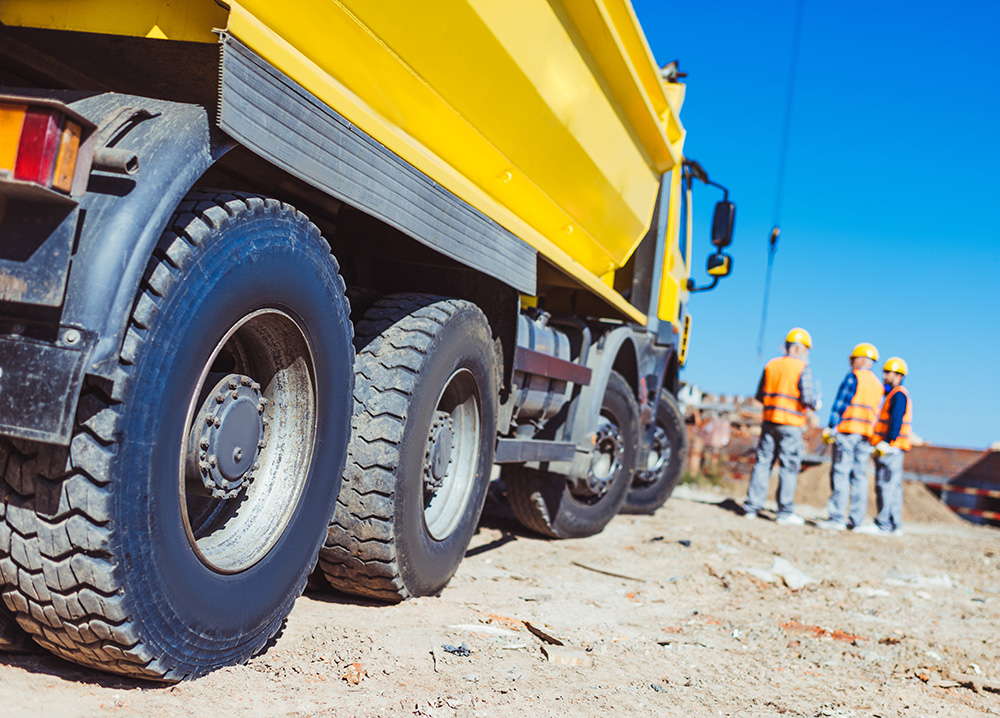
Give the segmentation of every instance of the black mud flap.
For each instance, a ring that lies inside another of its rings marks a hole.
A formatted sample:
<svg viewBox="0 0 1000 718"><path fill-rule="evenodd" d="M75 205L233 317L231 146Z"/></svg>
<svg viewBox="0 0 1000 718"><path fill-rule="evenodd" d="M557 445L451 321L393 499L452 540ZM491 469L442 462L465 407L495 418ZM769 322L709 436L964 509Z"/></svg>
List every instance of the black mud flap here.
<svg viewBox="0 0 1000 718"><path fill-rule="evenodd" d="M62 332L59 345L18 335L0 337L0 434L51 443L67 444L70 439L77 400L77 389L81 383L93 340L82 332L70 329Z"/></svg>

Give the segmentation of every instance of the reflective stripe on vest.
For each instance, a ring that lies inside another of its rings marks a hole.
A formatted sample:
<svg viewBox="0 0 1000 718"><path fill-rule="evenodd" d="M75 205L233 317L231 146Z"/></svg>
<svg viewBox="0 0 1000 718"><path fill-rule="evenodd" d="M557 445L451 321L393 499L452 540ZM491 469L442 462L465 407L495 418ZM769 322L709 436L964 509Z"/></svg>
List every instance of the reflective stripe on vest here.
<svg viewBox="0 0 1000 718"><path fill-rule="evenodd" d="M774 423L792 426L804 426L806 421L805 407L800 403L799 380L805 367L805 361L786 356L770 360L764 370L763 402L764 406L762 420Z"/></svg>
<svg viewBox="0 0 1000 718"><path fill-rule="evenodd" d="M911 447L910 441L912 417L912 402L905 388L901 386L897 386L886 395L871 439L871 444L877 444L885 439L888 435L890 420L890 409L892 397L897 393L901 393L906 397L907 401L899 436L889 444L907 452Z"/></svg>
<svg viewBox="0 0 1000 718"><path fill-rule="evenodd" d="M871 438L878 413L878 407L884 395L884 386L870 369L862 369L853 372L857 381L856 391L850 403L842 414L842 419L836 428L839 433L858 434Z"/></svg>

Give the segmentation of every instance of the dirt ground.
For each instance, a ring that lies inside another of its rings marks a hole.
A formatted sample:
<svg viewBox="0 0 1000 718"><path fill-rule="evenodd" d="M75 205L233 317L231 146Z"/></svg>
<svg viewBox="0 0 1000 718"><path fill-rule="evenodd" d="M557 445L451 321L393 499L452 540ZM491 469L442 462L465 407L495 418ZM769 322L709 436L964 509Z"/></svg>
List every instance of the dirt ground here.
<svg viewBox="0 0 1000 718"><path fill-rule="evenodd" d="M1000 715L1000 530L966 524L935 504L920 486L907 492L909 513L903 537L874 537L743 519L725 492L682 488L655 516L618 516L602 534L588 539L560 542L537 539L497 519L482 525L464 562L443 595L392 606L376 605L313 589L299 600L277 645L245 665L220 670L202 679L173 686L127 680L74 666L44 654L0 654L0 716L428 716L433 717L514 716L949 716ZM826 495L821 471L802 475L799 510L809 519L823 518Z"/></svg>

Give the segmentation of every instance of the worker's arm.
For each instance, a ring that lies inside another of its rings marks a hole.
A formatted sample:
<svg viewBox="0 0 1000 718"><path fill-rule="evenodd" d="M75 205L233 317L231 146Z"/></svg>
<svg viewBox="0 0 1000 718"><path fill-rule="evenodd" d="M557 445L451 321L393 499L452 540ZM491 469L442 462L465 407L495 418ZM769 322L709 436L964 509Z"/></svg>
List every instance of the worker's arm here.
<svg viewBox="0 0 1000 718"><path fill-rule="evenodd" d="M756 400L763 403L765 394L764 390L766 374L766 367L761 376L755 396Z"/></svg>
<svg viewBox="0 0 1000 718"><path fill-rule="evenodd" d="M832 429L838 426L841 421L844 412L853 399L857 389L857 379L854 373L852 372L845 377L840 386L831 410L830 420L827 426Z"/></svg>
<svg viewBox="0 0 1000 718"><path fill-rule="evenodd" d="M907 406L907 396L901 391L895 393L890 400L888 430L884 440L889 443L896 439L900 434Z"/></svg>
<svg viewBox="0 0 1000 718"><path fill-rule="evenodd" d="M815 409L817 404L818 399L815 395L812 375L810 367L806 365L803 370L799 380L798 386L800 395L799 403L803 406L810 409Z"/></svg>

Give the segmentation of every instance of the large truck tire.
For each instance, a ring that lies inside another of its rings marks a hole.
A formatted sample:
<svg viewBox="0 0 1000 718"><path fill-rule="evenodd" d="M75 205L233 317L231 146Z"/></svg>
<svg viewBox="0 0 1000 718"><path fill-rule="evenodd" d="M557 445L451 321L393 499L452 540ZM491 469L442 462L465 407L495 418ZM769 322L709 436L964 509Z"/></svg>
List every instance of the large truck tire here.
<svg viewBox="0 0 1000 718"><path fill-rule="evenodd" d="M9 491L0 534L0 577L4 602L37 643L70 661L131 676L175 681L248 660L277 634L313 567L340 483L348 434L353 373L352 336L343 284L329 246L306 217L288 205L248 195L195 192L182 202L158 245L136 299L114 382L87 379L70 447L15 440L0 440L0 462Z"/></svg>
<svg viewBox="0 0 1000 718"><path fill-rule="evenodd" d="M417 294L397 294L378 300L355 327L357 352L352 433L342 487L319 564L334 589L390 603L411 597L439 594L456 571L481 516L495 449L498 379L497 356L488 321L480 309L468 301Z"/></svg>
<svg viewBox="0 0 1000 718"><path fill-rule="evenodd" d="M600 533L618 512L623 504L632 476L639 435L638 406L632 389L621 375L612 370L602 404L598 425L595 429L595 449L591 462L591 478L586 487L554 473L526 468L522 465L509 465L503 473L511 508L518 519L527 529L552 538L582 538Z"/></svg>
<svg viewBox="0 0 1000 718"><path fill-rule="evenodd" d="M659 397L653 440L645 467L637 467L621 513L640 514L652 514L668 500L680 479L687 455L687 435L684 418L673 395L664 390Z"/></svg>

